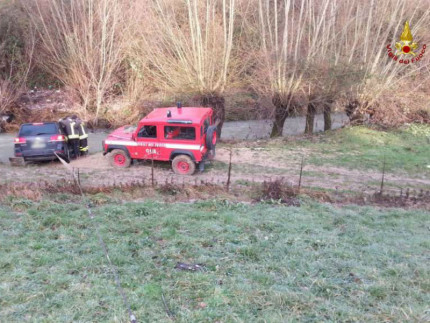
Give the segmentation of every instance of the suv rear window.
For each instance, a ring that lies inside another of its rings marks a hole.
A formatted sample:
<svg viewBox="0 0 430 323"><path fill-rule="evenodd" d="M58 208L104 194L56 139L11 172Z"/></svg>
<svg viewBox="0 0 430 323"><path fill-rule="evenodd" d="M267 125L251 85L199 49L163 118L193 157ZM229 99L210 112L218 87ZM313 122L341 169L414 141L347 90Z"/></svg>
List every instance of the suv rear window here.
<svg viewBox="0 0 430 323"><path fill-rule="evenodd" d="M46 134L56 134L58 133L58 129L56 124L54 123L48 123L44 124L31 124L23 125L20 130L19 135L21 137L30 136L34 136Z"/></svg>
<svg viewBox="0 0 430 323"><path fill-rule="evenodd" d="M164 138L169 139L176 139L180 140L182 139L191 140L195 140L196 136L196 132L194 127L171 126L170 126L165 126L164 129Z"/></svg>

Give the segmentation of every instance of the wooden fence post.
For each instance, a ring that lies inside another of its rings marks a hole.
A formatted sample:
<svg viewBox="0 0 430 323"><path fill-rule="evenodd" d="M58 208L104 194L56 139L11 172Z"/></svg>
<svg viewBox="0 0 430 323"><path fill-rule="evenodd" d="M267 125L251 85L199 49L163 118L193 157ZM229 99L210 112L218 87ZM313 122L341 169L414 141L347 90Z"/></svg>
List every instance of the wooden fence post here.
<svg viewBox="0 0 430 323"><path fill-rule="evenodd" d="M231 180L231 176L232 160L232 147L230 147L229 165L228 170L228 175L226 187L227 188L227 192L229 192L230 184Z"/></svg>
<svg viewBox="0 0 430 323"><path fill-rule="evenodd" d="M385 172L386 164L386 157L384 154L383 167L382 172L382 176L380 190L380 195L384 194L383 193L384 185Z"/></svg>
<svg viewBox="0 0 430 323"><path fill-rule="evenodd" d="M302 156L301 164L300 169L299 181L298 186L298 192L300 193L301 188L302 176L303 169L304 163L304 156Z"/></svg>
<svg viewBox="0 0 430 323"><path fill-rule="evenodd" d="M152 187L154 187L154 161L153 154L151 154L151 179Z"/></svg>

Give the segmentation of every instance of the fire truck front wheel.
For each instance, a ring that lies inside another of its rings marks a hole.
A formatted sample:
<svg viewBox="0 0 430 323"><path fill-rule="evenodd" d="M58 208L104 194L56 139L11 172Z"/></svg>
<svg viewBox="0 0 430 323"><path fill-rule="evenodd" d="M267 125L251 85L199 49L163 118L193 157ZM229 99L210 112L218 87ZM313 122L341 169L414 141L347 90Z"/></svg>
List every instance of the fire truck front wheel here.
<svg viewBox="0 0 430 323"><path fill-rule="evenodd" d="M192 175L195 171L196 166L195 164L189 156L183 155L178 155L173 159L172 164L172 168L174 172L175 173L181 175Z"/></svg>
<svg viewBox="0 0 430 323"><path fill-rule="evenodd" d="M112 166L124 168L129 167L131 163L131 159L126 152L120 149L115 149L110 152L109 156L110 162Z"/></svg>

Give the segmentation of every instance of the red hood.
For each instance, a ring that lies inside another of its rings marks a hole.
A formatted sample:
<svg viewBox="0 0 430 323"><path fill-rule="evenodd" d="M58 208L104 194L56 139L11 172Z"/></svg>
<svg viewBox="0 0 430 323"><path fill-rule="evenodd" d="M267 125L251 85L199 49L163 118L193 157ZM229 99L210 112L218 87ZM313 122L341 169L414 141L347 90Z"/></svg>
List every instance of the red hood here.
<svg viewBox="0 0 430 323"><path fill-rule="evenodd" d="M132 135L136 129L136 128L137 127L128 125L119 128L115 130L111 133L108 135L108 139L115 140L130 140L132 139Z"/></svg>

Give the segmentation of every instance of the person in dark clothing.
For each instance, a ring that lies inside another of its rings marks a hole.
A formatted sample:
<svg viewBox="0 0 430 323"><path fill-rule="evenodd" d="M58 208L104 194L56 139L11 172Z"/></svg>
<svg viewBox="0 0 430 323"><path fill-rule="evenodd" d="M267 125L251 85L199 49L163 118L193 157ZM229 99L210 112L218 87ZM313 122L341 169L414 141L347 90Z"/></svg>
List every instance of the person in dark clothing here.
<svg viewBox="0 0 430 323"><path fill-rule="evenodd" d="M88 153L88 135L83 121L74 115L73 117L72 115L72 119L75 120L78 127L79 137L79 145L80 155L87 155Z"/></svg>
<svg viewBox="0 0 430 323"><path fill-rule="evenodd" d="M77 121L72 118L74 117L66 117L64 118L59 120L60 125L62 126L66 133L68 140L69 146L72 150L74 157L75 158L79 157L79 128L76 122Z"/></svg>

